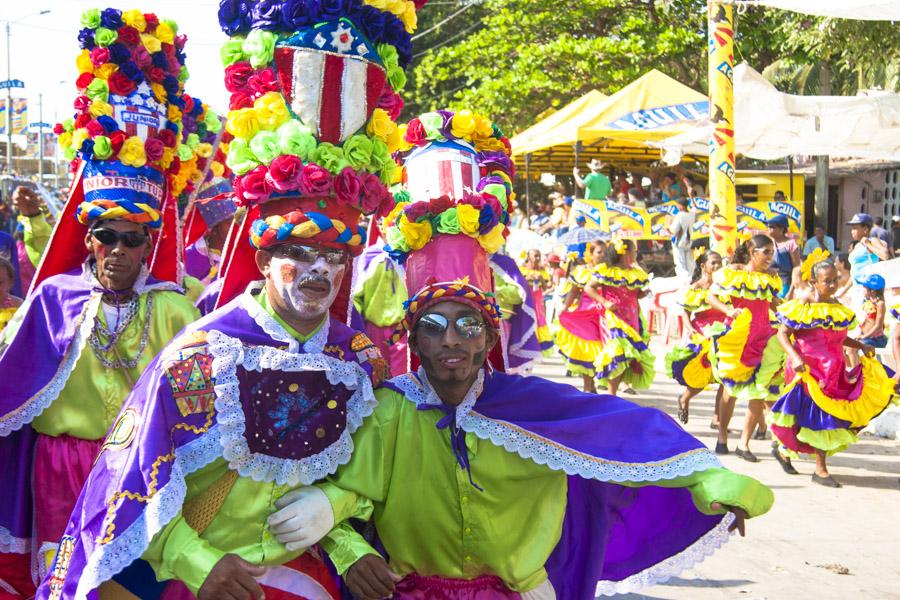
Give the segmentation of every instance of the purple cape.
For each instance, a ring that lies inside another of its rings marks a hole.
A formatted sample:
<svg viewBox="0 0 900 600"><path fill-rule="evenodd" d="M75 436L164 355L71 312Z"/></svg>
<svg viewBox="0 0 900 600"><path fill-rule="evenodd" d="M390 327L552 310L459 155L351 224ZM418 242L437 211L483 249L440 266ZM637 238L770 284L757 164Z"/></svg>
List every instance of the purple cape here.
<svg viewBox="0 0 900 600"><path fill-rule="evenodd" d="M308 485L328 475L349 459L353 448L350 436L376 405L372 387L386 367L368 338L331 319L302 346L271 317L253 296L260 284L252 284L245 293L188 327L153 360L126 401L83 488L51 568L36 597L45 600L55 592L63 598L96 598L98 585L114 577L143 554L152 539L181 509L186 492L185 477L221 457L242 476L287 485ZM259 407L263 393L269 400Z"/></svg>
<svg viewBox="0 0 900 600"><path fill-rule="evenodd" d="M17 490L16 502L5 506L0 511L0 551L27 552L32 528L31 469L34 434L28 424L49 406L58 397L80 356L92 328L102 297L86 263L82 269L54 276L41 283L20 308L23 319L10 344L0 356L0 477L0 489ZM181 291L174 283L155 280L144 273L134 285L134 292Z"/></svg>
<svg viewBox="0 0 900 600"><path fill-rule="evenodd" d="M722 466L713 453L660 410L642 407L615 396L586 394L572 387L536 377L524 377L496 372L485 376L483 390L460 425L463 430L543 466L568 474L568 498L561 539L545 565L558 598L569 600L593 599L595 595L623 593L661 582L702 560L727 540L731 515L705 515L695 508L688 488L654 486L653 482L689 475ZM427 395L416 374L405 374L384 384L418 404ZM624 481L644 487L625 486Z"/></svg>
<svg viewBox="0 0 900 600"><path fill-rule="evenodd" d="M523 302L508 321L509 325L508 339L504 331L501 341L505 368L508 372L526 374L541 360L542 356L539 342L537 338L537 321L531 289L516 263L511 257L501 254L493 254L490 259L491 266L495 274L516 285L519 289Z"/></svg>

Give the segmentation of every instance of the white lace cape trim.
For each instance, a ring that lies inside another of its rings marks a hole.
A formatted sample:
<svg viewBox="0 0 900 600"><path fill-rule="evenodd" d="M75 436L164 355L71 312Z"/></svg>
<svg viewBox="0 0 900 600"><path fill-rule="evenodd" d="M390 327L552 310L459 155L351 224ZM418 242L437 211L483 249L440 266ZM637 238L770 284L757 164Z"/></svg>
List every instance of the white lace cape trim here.
<svg viewBox="0 0 900 600"><path fill-rule="evenodd" d="M20 538L13 536L10 530L4 527L0 527L0 553L10 553L19 554L30 553L32 546L32 540L29 538Z"/></svg>
<svg viewBox="0 0 900 600"><path fill-rule="evenodd" d="M309 485L335 472L339 466L349 461L353 448L351 435L373 411L377 403L368 374L357 362L340 360L320 353L301 353L284 351L268 346L244 346L239 339L229 337L218 331L210 331L207 338L208 349L213 359L212 370L215 381L217 424L220 431L222 455L239 474L257 481L274 481L281 485ZM347 403L347 425L339 439L317 454L300 459L288 459L252 452L244 435L246 429L245 418L240 399L240 389L237 374L238 365L248 371L323 371L331 385L341 384L354 391Z"/></svg>
<svg viewBox="0 0 900 600"><path fill-rule="evenodd" d="M728 513L717 525L689 547L677 554L673 555L654 565L621 581L602 580L597 583L595 595L600 596L609 596L634 592L642 588L662 583L684 571L692 568L714 553L729 540L730 536L728 529L734 520L734 514Z"/></svg>
<svg viewBox="0 0 900 600"><path fill-rule="evenodd" d="M649 482L677 478L712 468L722 468L721 463L712 452L705 448L692 451L655 463L629 463L593 457L527 431L509 422L491 419L478 413L476 402L481 393L484 370L457 409L457 426L468 432L533 462L567 474L605 482ZM404 393L408 399L418 405L424 403L433 404L440 401L421 368L417 376L400 376L390 381Z"/></svg>
<svg viewBox="0 0 900 600"><path fill-rule="evenodd" d="M256 281L250 283L240 298L240 305L268 336L288 346L287 352L296 353L300 350L300 342L288 332L260 305L254 296L264 287L264 281ZM312 354L322 353L329 337L331 324L331 317L326 314L325 321L315 334L303 343L303 351Z"/></svg>
<svg viewBox="0 0 900 600"><path fill-rule="evenodd" d="M530 319L531 324L519 341L512 345L501 328L501 340L503 344L504 365L509 373L523 375L531 372L537 364L543 360L543 356L540 350L527 350L523 347L532 336L537 340L537 319L535 310L527 305L527 296L530 292L522 287L516 280L511 277L498 265L491 261L490 266L495 274L517 288L521 302L517 309L526 314ZM513 356L524 361L521 365L513 368L509 363L509 356Z"/></svg>
<svg viewBox="0 0 900 600"><path fill-rule="evenodd" d="M110 580L142 555L155 535L160 531L181 511L186 493L185 476L204 467L221 456L220 435L216 425L203 436L175 450L175 457L170 474L170 480L151 497L141 515L126 529L118 534L108 544L98 547L88 556L85 567L77 584L75 600L87 600L89 594L104 582Z"/></svg>

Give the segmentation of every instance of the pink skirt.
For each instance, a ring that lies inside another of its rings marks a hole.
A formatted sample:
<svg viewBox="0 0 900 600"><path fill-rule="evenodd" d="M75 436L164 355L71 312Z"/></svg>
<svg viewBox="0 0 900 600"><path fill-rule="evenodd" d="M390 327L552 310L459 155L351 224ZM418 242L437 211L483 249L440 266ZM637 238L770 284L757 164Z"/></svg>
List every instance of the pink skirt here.
<svg viewBox="0 0 900 600"><path fill-rule="evenodd" d="M415 574L410 574L398 583L392 596L393 600L521 600L520 594L509 589L500 578L490 575L484 575L470 580L446 578L439 576L422 576Z"/></svg>
<svg viewBox="0 0 900 600"><path fill-rule="evenodd" d="M84 484L102 445L103 440L85 440L65 435L57 437L38 435L36 444L33 471L33 484L34 514L37 544L58 543L64 533L70 516Z"/></svg>

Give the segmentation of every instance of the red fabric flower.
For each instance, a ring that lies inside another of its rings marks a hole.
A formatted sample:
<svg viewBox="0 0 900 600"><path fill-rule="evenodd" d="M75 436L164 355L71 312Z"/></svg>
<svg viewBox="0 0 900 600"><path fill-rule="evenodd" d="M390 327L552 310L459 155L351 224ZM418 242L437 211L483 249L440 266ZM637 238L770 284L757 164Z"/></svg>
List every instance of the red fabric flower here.
<svg viewBox="0 0 900 600"><path fill-rule="evenodd" d="M155 14L151 13L145 13L144 18L146 22L146 32L152 33L159 24L159 19Z"/></svg>
<svg viewBox="0 0 900 600"><path fill-rule="evenodd" d="M91 50L90 55L92 63L96 66L100 66L108 62L110 57L108 48L97 46Z"/></svg>
<svg viewBox="0 0 900 600"><path fill-rule="evenodd" d="M148 162L152 162L154 163L158 161L162 158L165 147L162 141L157 138L150 138L145 141L144 146L146 157Z"/></svg>
<svg viewBox="0 0 900 600"><path fill-rule="evenodd" d="M181 161L179 157L175 156L167 169L167 173L172 174L177 174L180 169L181 165Z"/></svg>
<svg viewBox="0 0 900 600"><path fill-rule="evenodd" d="M272 68L268 68L253 73L248 79L247 86L254 95L260 96L270 91L278 91L279 87L275 73Z"/></svg>
<svg viewBox="0 0 900 600"><path fill-rule="evenodd" d="M177 50L183 50L186 44L187 36L183 34L178 34L175 38L174 42Z"/></svg>
<svg viewBox="0 0 900 600"><path fill-rule="evenodd" d="M137 86L130 78L120 71L116 71L109 77L108 82L110 93L121 96L127 96L135 90Z"/></svg>
<svg viewBox="0 0 900 600"><path fill-rule="evenodd" d="M83 90L87 88L89 84L93 81L94 75L91 73L84 72L77 78L76 83L76 89Z"/></svg>
<svg viewBox="0 0 900 600"><path fill-rule="evenodd" d="M467 194L460 200L459 204L466 204L470 205L479 210L481 210L484 205L485 201L481 195L477 194Z"/></svg>
<svg viewBox="0 0 900 600"><path fill-rule="evenodd" d="M249 94L242 92L236 92L231 95L229 106L229 110L237 110L243 108L251 108L253 105L253 99Z"/></svg>
<svg viewBox="0 0 900 600"><path fill-rule="evenodd" d="M414 118L408 123L408 127L404 139L410 143L418 146L423 145L428 141L425 132L424 127L418 118Z"/></svg>
<svg viewBox="0 0 900 600"><path fill-rule="evenodd" d="M73 106L76 111L82 112L88 109L91 103L90 99L83 95L78 95L73 103Z"/></svg>
<svg viewBox="0 0 900 600"><path fill-rule="evenodd" d="M99 122L95 120L92 120L86 124L86 128L91 138L95 137L99 135L105 135L105 130Z"/></svg>
<svg viewBox="0 0 900 600"><path fill-rule="evenodd" d="M141 43L139 31L129 26L124 26L118 29L118 41L130 46L135 46Z"/></svg>
<svg viewBox="0 0 900 600"><path fill-rule="evenodd" d="M158 132L157 137L161 142L166 147L174 148L176 144L176 136L174 132L168 129L163 128Z"/></svg>
<svg viewBox="0 0 900 600"><path fill-rule="evenodd" d="M381 108L389 114L393 120L397 120L404 106L404 102L400 96L390 88L387 84L377 102L377 107Z"/></svg>
<svg viewBox="0 0 900 600"><path fill-rule="evenodd" d="M168 60L177 60L175 45L168 43L161 43L161 50Z"/></svg>
<svg viewBox="0 0 900 600"><path fill-rule="evenodd" d="M131 57L133 62L142 69L149 67L152 63L151 55L144 46L140 45L135 47L132 51Z"/></svg>
<svg viewBox="0 0 900 600"><path fill-rule="evenodd" d="M251 206L267 200L270 196L273 190L267 176L269 170L263 165L259 165L254 169L235 179L234 187L236 199L239 199L242 206Z"/></svg>
<svg viewBox="0 0 900 600"><path fill-rule="evenodd" d="M157 83L161 83L165 77L165 71L161 68L157 67L153 67L147 72L148 79L152 82Z"/></svg>
<svg viewBox="0 0 900 600"><path fill-rule="evenodd" d="M58 124L55 124L53 129L53 133L57 135L61 135L65 130L62 124L60 123L56 123Z"/></svg>
<svg viewBox="0 0 900 600"><path fill-rule="evenodd" d="M230 92L244 92L248 91L248 80L255 71L249 62L241 61L228 66L225 70L225 87Z"/></svg>
<svg viewBox="0 0 900 600"><path fill-rule="evenodd" d="M361 182L355 171L350 167L346 167L334 178L334 189L336 197L339 201L355 206L359 206L361 199L360 195L362 190Z"/></svg>
<svg viewBox="0 0 900 600"><path fill-rule="evenodd" d="M430 201L430 211L434 216L442 213L455 205L454 201L448 195L444 195Z"/></svg>
<svg viewBox="0 0 900 600"><path fill-rule="evenodd" d="M315 164L311 163L304 166L300 179L300 188L304 195L316 197L325 196L331 193L332 189L332 175L325 169Z"/></svg>
<svg viewBox="0 0 900 600"><path fill-rule="evenodd" d="M74 125L76 129L82 128L87 126L87 125L91 120L91 116L86 113L82 113L76 117Z"/></svg>
<svg viewBox="0 0 900 600"><path fill-rule="evenodd" d="M361 193L363 196L363 211L367 213L375 211L389 199L390 195L384 185L376 175L369 173L359 174L361 185Z"/></svg>
<svg viewBox="0 0 900 600"><path fill-rule="evenodd" d="M429 202L413 202L404 211L405 214L408 220L412 222L417 222L425 217L429 211Z"/></svg>
<svg viewBox="0 0 900 600"><path fill-rule="evenodd" d="M300 181L303 168L303 163L297 156L289 155L282 155L275 158L271 163L267 174L268 182L272 189L280 193L283 193L300 189Z"/></svg>
<svg viewBox="0 0 900 600"><path fill-rule="evenodd" d="M182 111L183 113L188 114L192 112L194 108L195 104L194 100L189 94L183 94L183 98L185 105Z"/></svg>
<svg viewBox="0 0 900 600"><path fill-rule="evenodd" d="M118 130L109 134L110 141L114 152L114 154L118 154L120 149L127 137L124 131Z"/></svg>

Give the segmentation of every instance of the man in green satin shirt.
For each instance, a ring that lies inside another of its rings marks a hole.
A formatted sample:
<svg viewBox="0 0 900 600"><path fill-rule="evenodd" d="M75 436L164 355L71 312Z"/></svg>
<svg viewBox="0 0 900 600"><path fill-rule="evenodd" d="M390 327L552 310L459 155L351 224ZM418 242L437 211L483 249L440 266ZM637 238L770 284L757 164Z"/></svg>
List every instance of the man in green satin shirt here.
<svg viewBox="0 0 900 600"><path fill-rule="evenodd" d="M412 319L410 346L423 365L419 372L396 378L375 393L380 405L353 437L356 448L351 461L320 487L329 498L334 522L372 516L386 559L351 528L335 529L321 542L352 592L361 600L427 598L452 600L470 598L520 598L528 600L594 598L566 588L551 576L549 563L563 536L568 507L567 490L573 485L566 468L514 446L521 427L510 427L507 440L497 419L485 419L478 406L492 395L510 393L538 378L521 378L484 372L485 355L500 337L488 316L469 303L451 297L423 308ZM665 487L690 499L697 519L728 512L735 516L730 526L727 519L682 550L690 556L692 547L714 547L734 528L744 534L744 519L767 512L772 502L772 492L754 480L716 467L674 471L658 465L683 459L677 457L630 471L633 477L609 476L620 494L645 489L652 494ZM322 514L305 514L301 505L291 512L281 511L270 517L270 530L287 544L314 529ZM665 444L656 427L687 437L669 418L612 397L592 397L596 403L620 403L613 413L632 410L646 415L649 439L634 439L634 445ZM668 561L655 559L644 570L623 582L598 581L598 585L620 585L619 590L636 589L645 582L673 575ZM542 397L521 396L521 401L559 403L576 392L568 386L541 381ZM718 464L704 447L686 453L709 464ZM675 512L652 515L671 528L679 518ZM651 541L644 543L634 534L638 558Z"/></svg>

